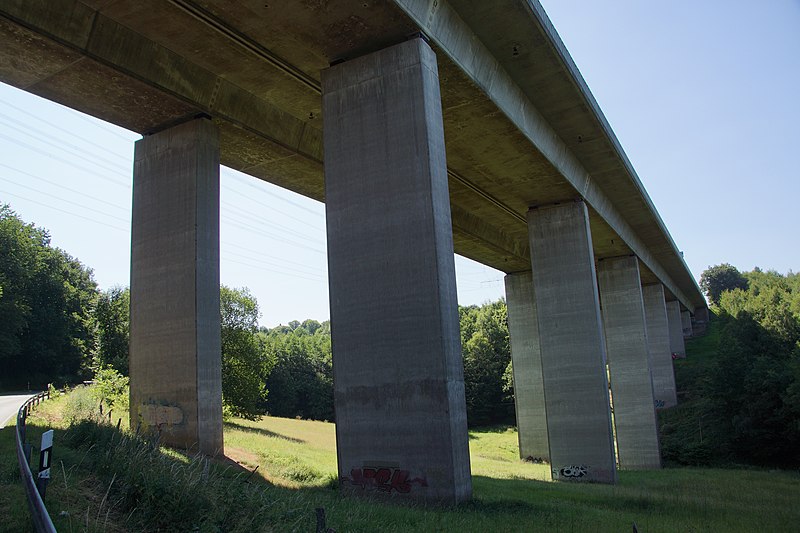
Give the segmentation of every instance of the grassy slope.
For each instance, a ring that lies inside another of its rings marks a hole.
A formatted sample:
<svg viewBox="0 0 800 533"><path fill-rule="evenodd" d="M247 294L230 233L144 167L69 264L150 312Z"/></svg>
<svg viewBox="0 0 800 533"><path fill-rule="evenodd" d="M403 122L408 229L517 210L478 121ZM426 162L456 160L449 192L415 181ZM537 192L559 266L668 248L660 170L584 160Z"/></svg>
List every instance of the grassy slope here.
<svg viewBox="0 0 800 533"><path fill-rule="evenodd" d="M196 484L194 489L170 488L170 482L190 460L180 454L169 450L154 471L96 472L87 468L102 446L74 450L63 444L66 430L64 397L44 404L32 419L31 434L35 436L46 427L57 427L53 477L46 500L59 531L127 531L154 530L153 520L173 521L160 530L237 531L314 531L316 507L325 507L329 526L341 533L348 531L588 531L630 531L634 521L641 532L710 531L789 531L800 522L800 473L756 470L673 468L649 472L622 472L617 486L550 483L546 466L520 462L517 456L517 434L513 429L495 428L469 433L475 500L454 508L427 507L372 500L340 497L336 489L335 430L333 424L266 417L258 423L236 419L225 425L226 454L248 470L259 468L251 477L241 468L222 463L213 469L211 489ZM27 515L16 475L12 428L0 431L0 512L5 518L0 523L0 531L23 531ZM689 357L675 366L688 402L700 400L692 397L692 384L715 342L713 327L708 336L688 343ZM122 508L121 496L115 492L126 483L125 476L149 478L154 491L150 500L140 502L138 509ZM129 456L114 457L112 464L128 463ZM253 515L251 524L240 517ZM151 511L147 523L144 508Z"/></svg>
<svg viewBox="0 0 800 533"><path fill-rule="evenodd" d="M505 430L471 431L470 444L475 500L454 510L409 508L379 503L369 505L340 498L329 490L309 491L308 495L327 509L329 525L339 531L475 531L490 527L497 531L627 531L635 521L641 531L743 531L791 529L800 516L793 502L800 498L800 474L784 472L696 469L667 469L656 472L621 472L618 486L578 485L547 482L547 467L520 462L517 457L516 431ZM301 487L325 485L328 476L335 476L334 426L330 424L268 417L259 422L236 421L226 426L227 454L253 467L258 464L276 486ZM299 480L296 473L314 471L315 477L306 481Z"/></svg>
<svg viewBox="0 0 800 533"><path fill-rule="evenodd" d="M660 434L662 453L667 465L685 464L694 465L706 465L715 463L714 451L708 445L708 438L704 439L717 426L710 418L708 400L702 396L701 383L714 373L709 368L713 364L720 337L720 323L712 319L706 335L686 341L687 358L674 361L674 365L679 405L659 413Z"/></svg>

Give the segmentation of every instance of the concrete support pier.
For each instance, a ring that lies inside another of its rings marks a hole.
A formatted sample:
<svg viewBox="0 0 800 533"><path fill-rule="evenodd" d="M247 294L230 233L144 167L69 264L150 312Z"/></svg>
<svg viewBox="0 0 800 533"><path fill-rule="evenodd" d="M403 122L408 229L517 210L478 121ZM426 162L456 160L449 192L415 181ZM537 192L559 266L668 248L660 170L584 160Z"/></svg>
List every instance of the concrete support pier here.
<svg viewBox="0 0 800 533"><path fill-rule="evenodd" d="M436 57L424 40L415 39L329 68L322 72L326 206L338 464L342 491L453 503L471 498L471 480L450 209L439 84Z"/></svg>
<svg viewBox="0 0 800 533"><path fill-rule="evenodd" d="M598 276L603 319L609 365L619 463L621 469L652 469L661 467L657 423L649 358L644 307L641 285L638 259L634 256L600 260L598 264Z"/></svg>
<svg viewBox="0 0 800 533"><path fill-rule="evenodd" d="M195 119L145 137L135 144L133 191L130 316L130 418L132 427L160 433L161 442L211 455L223 453L219 279L219 143L216 128L209 119Z"/></svg>
<svg viewBox="0 0 800 533"><path fill-rule="evenodd" d="M667 303L667 320L669 324L669 350L673 356L679 359L686 359L686 347L683 343L683 320L681 317L681 303L676 300Z"/></svg>
<svg viewBox="0 0 800 533"><path fill-rule="evenodd" d="M669 329L663 285L659 284L642 286L642 290L645 307L645 315L647 323L647 331L655 404L656 408L667 408L676 405L677 401L673 363L670 347Z"/></svg>
<svg viewBox="0 0 800 533"><path fill-rule="evenodd" d="M537 313L553 478L558 480L615 483L616 467L610 414L604 337L602 331L597 284L587 207L582 201L530 209L527 216L531 250L533 281Z"/></svg>
<svg viewBox="0 0 800 533"><path fill-rule="evenodd" d="M529 460L550 462L548 435L538 331L538 322L534 297L531 272L522 272L505 275L506 298L508 310L508 323L513 370L514 390L520 457Z"/></svg>
<svg viewBox="0 0 800 533"><path fill-rule="evenodd" d="M687 310L681 312L681 317L682 331L684 339L691 337L693 332L692 329L692 324L690 312Z"/></svg>
<svg viewBox="0 0 800 533"><path fill-rule="evenodd" d="M669 329L670 351L675 358L685 358L685 349L683 329L683 325L680 307L680 302L676 301L666 302Z"/></svg>

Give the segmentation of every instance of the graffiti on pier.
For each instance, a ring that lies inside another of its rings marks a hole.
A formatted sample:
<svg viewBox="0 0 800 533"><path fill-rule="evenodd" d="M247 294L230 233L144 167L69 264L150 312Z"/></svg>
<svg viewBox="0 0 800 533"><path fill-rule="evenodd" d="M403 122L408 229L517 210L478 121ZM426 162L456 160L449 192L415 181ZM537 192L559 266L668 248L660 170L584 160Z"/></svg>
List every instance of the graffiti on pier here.
<svg viewBox="0 0 800 533"><path fill-rule="evenodd" d="M557 477L569 479L577 479L582 478L589 473L589 467L582 465L577 466L575 465L568 465L570 466L565 466L559 469L554 473Z"/></svg>
<svg viewBox="0 0 800 533"><path fill-rule="evenodd" d="M666 407L665 406L665 402L666 401L657 399L653 401L655 402L655 407L658 409Z"/></svg>
<svg viewBox="0 0 800 533"><path fill-rule="evenodd" d="M409 470L404 470L397 468L379 468L365 467L363 468L355 468L351 470L349 478L345 477L343 480L367 490L374 490L389 493L396 492L402 494L410 493L414 485L421 487L428 487L426 479L418 477L409 479L410 475Z"/></svg>

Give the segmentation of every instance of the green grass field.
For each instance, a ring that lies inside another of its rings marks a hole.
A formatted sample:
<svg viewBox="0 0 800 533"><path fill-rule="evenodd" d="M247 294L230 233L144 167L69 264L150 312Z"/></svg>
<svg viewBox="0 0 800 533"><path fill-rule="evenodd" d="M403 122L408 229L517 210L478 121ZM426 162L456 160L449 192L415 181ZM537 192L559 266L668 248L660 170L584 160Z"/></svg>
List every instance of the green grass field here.
<svg viewBox="0 0 800 533"><path fill-rule="evenodd" d="M33 438L47 427L56 427L53 476L46 502L59 531L315 531L315 507L325 508L328 526L340 533L352 531L555 531L628 532L635 522L640 532L739 531L795 531L800 520L800 472L674 468L648 472L621 472L617 486L555 483L548 481L548 467L519 461L517 454L517 435L514 429L496 428L470 432L474 501L451 508L341 496L336 489L335 429L328 423L267 417L257 422L235 419L225 425L226 460L205 470L204 461L172 451L155 450L147 444L125 438L110 424L84 424L67 428L70 400L63 397L44 404L30 421ZM27 512L16 472L12 427L0 431L0 511L4 515L0 531L28 531Z"/></svg>

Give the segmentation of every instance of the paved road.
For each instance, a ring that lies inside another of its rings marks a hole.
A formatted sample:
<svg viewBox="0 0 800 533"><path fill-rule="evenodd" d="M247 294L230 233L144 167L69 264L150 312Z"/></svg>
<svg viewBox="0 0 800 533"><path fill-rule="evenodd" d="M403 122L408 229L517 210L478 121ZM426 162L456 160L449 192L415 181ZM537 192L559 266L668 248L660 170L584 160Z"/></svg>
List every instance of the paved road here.
<svg viewBox="0 0 800 533"><path fill-rule="evenodd" d="M4 395L0 396L0 428L3 428L8 421L17 414L20 407L27 399L34 394L24 394L18 395Z"/></svg>

